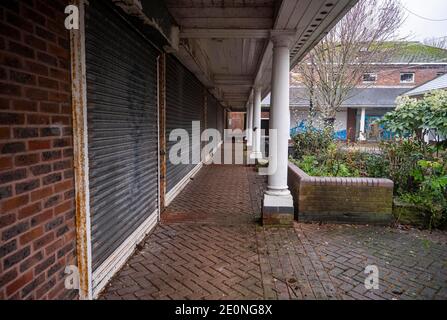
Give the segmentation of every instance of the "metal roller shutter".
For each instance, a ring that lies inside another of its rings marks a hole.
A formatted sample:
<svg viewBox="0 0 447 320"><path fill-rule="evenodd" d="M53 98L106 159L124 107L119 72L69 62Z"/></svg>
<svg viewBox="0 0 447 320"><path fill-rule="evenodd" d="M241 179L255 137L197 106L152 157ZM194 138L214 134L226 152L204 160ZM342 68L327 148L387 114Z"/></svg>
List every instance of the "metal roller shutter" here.
<svg viewBox="0 0 447 320"><path fill-rule="evenodd" d="M168 154L173 145L177 144L177 141L169 141L169 135L172 130L177 129L185 129L189 134L190 139L189 144L189 164L173 164L167 159L167 181L166 186L167 192L171 191L197 164L192 164L192 153L200 154L200 144L197 146L192 146L191 140L192 136L192 121L201 121L201 132L203 128L202 120L203 114L203 87L193 74L184 67L172 56L168 56L166 64L166 130L167 150ZM200 135L193 138L200 139Z"/></svg>
<svg viewBox="0 0 447 320"><path fill-rule="evenodd" d="M219 105L217 100L210 94L208 94L207 99L207 128L210 128L217 129L217 109Z"/></svg>
<svg viewBox="0 0 447 320"><path fill-rule="evenodd" d="M92 257L92 267L93 271L103 264L132 233L158 209L158 144L157 91L157 61L158 51L150 44L122 17L114 6L105 1L90 1L86 14L86 43L88 138Z"/></svg>
<svg viewBox="0 0 447 320"><path fill-rule="evenodd" d="M217 110L217 128L221 135L221 139L223 139L223 137L224 131L223 133L224 127L224 111L221 105L219 103Z"/></svg>

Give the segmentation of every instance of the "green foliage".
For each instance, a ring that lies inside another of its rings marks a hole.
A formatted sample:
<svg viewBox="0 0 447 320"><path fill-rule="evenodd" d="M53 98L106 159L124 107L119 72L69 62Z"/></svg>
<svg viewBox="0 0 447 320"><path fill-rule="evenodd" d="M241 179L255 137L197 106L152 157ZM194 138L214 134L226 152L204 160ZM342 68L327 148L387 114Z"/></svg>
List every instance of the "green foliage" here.
<svg viewBox="0 0 447 320"><path fill-rule="evenodd" d="M380 144L384 161L389 167L384 171L390 179L394 181L395 189L398 193L412 191L416 188L415 182L412 174L417 166L417 161L424 159L431 159L432 157L431 153L432 149L418 139L408 138L410 139L398 139L390 141L385 141Z"/></svg>
<svg viewBox="0 0 447 320"><path fill-rule="evenodd" d="M333 139L330 130L317 130L310 128L305 131L297 134L293 137L294 143L294 149L295 155L293 156L297 159L301 159L302 156L307 155L311 155L324 153L329 147L329 145L333 143Z"/></svg>
<svg viewBox="0 0 447 320"><path fill-rule="evenodd" d="M438 134L447 135L447 91L443 90L439 90L425 95L424 98L419 100L407 97L398 98L397 102L398 106L395 110L387 113L378 123L382 125L387 130L395 133L400 137L412 137L422 141L426 133L431 130Z"/></svg>
<svg viewBox="0 0 447 320"><path fill-rule="evenodd" d="M300 168L308 174L312 176L317 176L340 177L349 177L358 176L358 172L354 171L351 171L349 167L341 160L336 159L326 160L328 161L317 160L317 157L307 155L309 156L303 156L301 161L294 161Z"/></svg>
<svg viewBox="0 0 447 320"><path fill-rule="evenodd" d="M302 160L294 161L295 164L300 167L303 171L312 176L321 176L323 173L318 161L317 160L315 156L307 155L302 157Z"/></svg>
<svg viewBox="0 0 447 320"><path fill-rule="evenodd" d="M396 109L385 114L383 118L378 121L385 129L394 133L401 137L409 136L421 139L423 138L424 119L424 114L428 112L427 105L421 103L417 100L406 97L398 98L397 104L398 104Z"/></svg>
<svg viewBox="0 0 447 320"><path fill-rule="evenodd" d="M383 178L389 178L390 176L390 168L389 161L385 158L384 158L382 154L371 154L363 153L366 155L365 160L366 176L370 177Z"/></svg>
<svg viewBox="0 0 447 320"><path fill-rule="evenodd" d="M424 116L424 120L425 124L428 128L435 129L438 133L442 135L447 136L447 90L440 90L435 92L432 94L426 95L423 101L429 108L429 113Z"/></svg>
<svg viewBox="0 0 447 320"><path fill-rule="evenodd" d="M447 221L447 150L438 150L433 146L427 144L415 134L405 138L399 138L389 141L383 141L380 145L380 153L370 153L357 151L350 149L339 148L331 136L326 132L310 131L294 136L295 157L292 161L308 174L312 176L345 177L367 177L388 178L394 181L396 195L408 204L417 206L419 214L423 213L425 217L429 217L429 227L438 227ZM407 130L412 130L416 133L423 122L422 117L418 116L412 111L408 109L407 119L411 119L400 132ZM431 102L431 108L435 109L444 110L441 103L436 99L437 103ZM419 119L419 125L414 125L415 119Z"/></svg>
<svg viewBox="0 0 447 320"><path fill-rule="evenodd" d="M420 160L412 173L413 178L418 184L418 188L415 192L403 194L402 198L408 202L423 206L430 214L430 223L429 227L436 227L442 224L446 220L447 216L447 165L440 160L434 161Z"/></svg>

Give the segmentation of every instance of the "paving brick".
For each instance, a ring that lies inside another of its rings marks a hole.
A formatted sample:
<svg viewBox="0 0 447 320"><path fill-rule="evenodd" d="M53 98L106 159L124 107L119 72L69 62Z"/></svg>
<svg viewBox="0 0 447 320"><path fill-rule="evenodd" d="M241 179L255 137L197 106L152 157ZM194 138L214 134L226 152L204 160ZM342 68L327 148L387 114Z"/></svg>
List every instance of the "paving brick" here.
<svg viewBox="0 0 447 320"><path fill-rule="evenodd" d="M416 230L405 231L382 227L345 225L324 225L295 223L291 229L264 227L259 225L262 195L266 184L265 177L258 176L253 167L229 165L210 165L203 168L162 214L162 221L144 241L140 250L134 254L101 295L100 299L114 300L129 299L364 299L372 300L391 299L445 299L447 295L447 265L439 262L447 261L447 234L439 232L428 250L421 240L432 235ZM379 290L367 290L364 285L365 275L364 270L369 263L379 267ZM409 251L415 252L414 256L408 255Z"/></svg>

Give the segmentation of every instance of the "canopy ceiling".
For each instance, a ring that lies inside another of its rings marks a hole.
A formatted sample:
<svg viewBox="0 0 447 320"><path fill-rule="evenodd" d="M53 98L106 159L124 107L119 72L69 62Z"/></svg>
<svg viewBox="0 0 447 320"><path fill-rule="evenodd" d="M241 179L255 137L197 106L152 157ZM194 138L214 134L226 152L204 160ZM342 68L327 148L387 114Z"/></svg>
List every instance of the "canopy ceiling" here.
<svg viewBox="0 0 447 320"><path fill-rule="evenodd" d="M166 3L169 11L178 25L180 43L178 51L174 52L177 56L210 90L222 104L236 111L244 109L250 97L251 89L255 84L263 87L263 96L267 95L270 90L272 50L272 43L269 39L272 30L288 32L293 35L293 45L291 49L291 67L293 67L358 0L201 0L167 0Z"/></svg>

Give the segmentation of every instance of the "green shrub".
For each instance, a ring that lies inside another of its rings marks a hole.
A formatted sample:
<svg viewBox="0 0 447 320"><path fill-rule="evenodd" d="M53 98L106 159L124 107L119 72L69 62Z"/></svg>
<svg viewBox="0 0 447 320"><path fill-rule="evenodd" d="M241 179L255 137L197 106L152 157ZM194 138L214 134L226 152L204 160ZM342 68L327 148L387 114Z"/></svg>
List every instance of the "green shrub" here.
<svg viewBox="0 0 447 320"><path fill-rule="evenodd" d="M316 156L311 156L307 155L302 157L302 160L297 160L293 161L296 165L300 167L303 171L312 176L317 176L340 177L358 177L359 175L358 170L351 170L346 163L342 160L333 158L335 159L318 160Z"/></svg>
<svg viewBox="0 0 447 320"><path fill-rule="evenodd" d="M434 161L420 160L412 173L414 180L418 183L418 187L416 191L411 193L405 193L402 195L402 199L410 203L420 205L430 213L430 223L429 227L437 227L443 224L447 218L447 165L441 160Z"/></svg>
<svg viewBox="0 0 447 320"><path fill-rule="evenodd" d="M412 175L413 171L417 168L417 164L419 160L428 159L432 159L432 154L433 150L424 143L417 139L409 138L407 139L398 139L390 141L385 141L380 144L384 161L388 166L386 172L389 178L394 181L396 191L400 193L407 192L411 192L415 190L417 186Z"/></svg>
<svg viewBox="0 0 447 320"><path fill-rule="evenodd" d="M385 158L384 158L382 154L366 154L365 161L365 167L367 174L365 175L369 177L384 178L388 178L390 177L389 168L389 161Z"/></svg>
<svg viewBox="0 0 447 320"><path fill-rule="evenodd" d="M423 142L424 136L429 131L442 135L447 135L447 91L443 90L438 90L427 94L421 99L410 98L405 96L398 98L397 103L398 105L395 110L387 113L378 123L382 125L385 129L393 132L401 137L411 137Z"/></svg>
<svg viewBox="0 0 447 320"><path fill-rule="evenodd" d="M371 153L358 151L350 149L344 150L338 147L329 132L310 130L306 132L297 134L294 138L295 157L291 160L310 176L344 177L365 177L388 178L394 181L395 195L409 206L415 206L417 215L425 217L429 228L438 227L447 222L447 150L440 145L434 146L425 143L417 133L419 125L407 123L406 128L414 131L412 135L406 138L402 138L381 142L380 147L380 153ZM410 110L406 110L414 117L421 119Z"/></svg>
<svg viewBox="0 0 447 320"><path fill-rule="evenodd" d="M334 143L333 138L329 130L318 130L310 128L305 131L298 133L293 137L294 143L294 159L301 159L305 155L321 155L325 153L328 149L330 145Z"/></svg>

